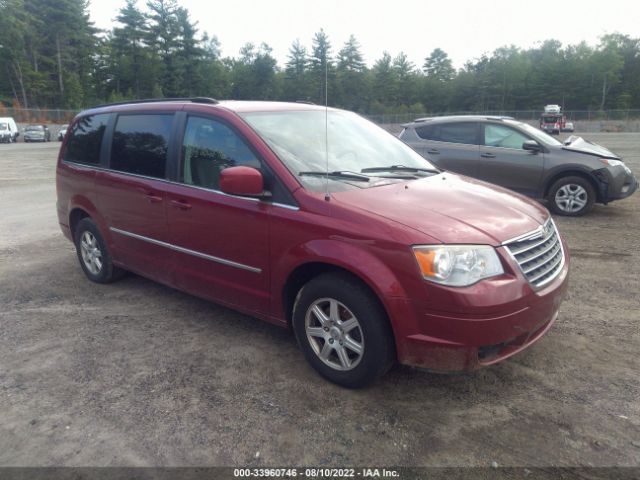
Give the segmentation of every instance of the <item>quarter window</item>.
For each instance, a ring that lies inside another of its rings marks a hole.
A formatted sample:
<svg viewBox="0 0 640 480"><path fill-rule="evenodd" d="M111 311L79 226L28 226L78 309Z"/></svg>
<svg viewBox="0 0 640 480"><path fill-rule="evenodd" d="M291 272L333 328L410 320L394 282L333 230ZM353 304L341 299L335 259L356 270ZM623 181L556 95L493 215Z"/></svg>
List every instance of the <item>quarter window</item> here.
<svg viewBox="0 0 640 480"><path fill-rule="evenodd" d="M225 124L215 120L198 117L189 117L187 122L182 149L181 181L187 184L199 186L216 190L219 189L219 177L222 170L229 167L242 165L260 169L260 162L251 150L238 134Z"/></svg>
<svg viewBox="0 0 640 480"><path fill-rule="evenodd" d="M173 115L161 114L146 114L142 115L120 115L114 131L111 155L111 169L156 178L164 178L166 168L168 147Z"/></svg>
<svg viewBox="0 0 640 480"><path fill-rule="evenodd" d="M102 114L83 117L78 120L74 125L67 141L65 153L63 158L66 161L84 164L97 165L100 163L100 155L102 140L109 118L109 114Z"/></svg>
<svg viewBox="0 0 640 480"><path fill-rule="evenodd" d="M514 129L502 125L492 124L486 124L484 130L484 146L518 149L522 149L523 143L529 139L528 137Z"/></svg>
<svg viewBox="0 0 640 480"><path fill-rule="evenodd" d="M415 130L417 135L421 138L427 140L438 140L439 134L438 129L439 131L438 125L428 125L426 126L416 127Z"/></svg>

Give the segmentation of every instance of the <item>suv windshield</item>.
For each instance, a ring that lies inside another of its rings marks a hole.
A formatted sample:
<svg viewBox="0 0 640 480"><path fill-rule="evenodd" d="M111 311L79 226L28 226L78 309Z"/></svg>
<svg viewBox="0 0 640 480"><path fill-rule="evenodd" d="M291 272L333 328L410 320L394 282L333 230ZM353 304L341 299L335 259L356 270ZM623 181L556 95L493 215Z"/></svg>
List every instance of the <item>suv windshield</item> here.
<svg viewBox="0 0 640 480"><path fill-rule="evenodd" d="M528 124L511 120L504 120L505 123L510 124L516 126L525 131L528 135L532 136L535 140L545 144L553 146L562 146L563 144L555 138L540 130Z"/></svg>
<svg viewBox="0 0 640 480"><path fill-rule="evenodd" d="M435 169L430 163L401 141L381 128L354 113L336 110L323 111L306 111L253 112L240 114L265 140L291 172L298 177L305 187L313 191L324 191L328 176L319 174L326 171L335 173L328 177L333 191L348 188L365 188L395 181L407 180L426 175L419 169ZM371 181L365 182L356 180L354 173L369 176ZM328 133L325 137L325 121ZM337 175L338 171L349 173ZM310 171L319 175L309 175Z"/></svg>
<svg viewBox="0 0 640 480"><path fill-rule="evenodd" d="M42 131L44 130L42 126L37 125L35 126L27 126L25 129L25 131Z"/></svg>

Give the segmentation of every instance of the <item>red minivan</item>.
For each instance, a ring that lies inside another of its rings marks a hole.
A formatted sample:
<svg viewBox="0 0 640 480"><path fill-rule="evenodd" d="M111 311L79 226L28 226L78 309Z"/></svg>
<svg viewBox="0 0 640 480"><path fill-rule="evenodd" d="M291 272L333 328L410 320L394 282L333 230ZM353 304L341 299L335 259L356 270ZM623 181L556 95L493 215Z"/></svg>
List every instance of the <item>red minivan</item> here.
<svg viewBox="0 0 640 480"><path fill-rule="evenodd" d="M361 387L384 373L395 361L440 372L469 370L498 362L530 346L552 326L568 286L568 251L547 210L535 202L500 187L438 169L391 134L351 112L299 103L220 101L198 98L107 105L84 111L72 122L57 163L57 209L62 232L75 243L81 268L89 279L100 284L112 281L129 271L293 330L307 360L325 378L347 387Z"/></svg>

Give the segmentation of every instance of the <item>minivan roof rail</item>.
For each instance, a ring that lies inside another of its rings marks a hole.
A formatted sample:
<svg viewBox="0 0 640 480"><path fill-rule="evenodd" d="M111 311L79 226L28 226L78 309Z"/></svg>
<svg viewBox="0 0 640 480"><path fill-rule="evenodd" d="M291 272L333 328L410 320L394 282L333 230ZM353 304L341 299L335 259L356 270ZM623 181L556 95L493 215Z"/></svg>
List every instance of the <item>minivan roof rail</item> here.
<svg viewBox="0 0 640 480"><path fill-rule="evenodd" d="M117 102L99 105L92 108L99 108L113 106L133 104L155 103L164 102L184 101L188 102L210 104L217 104L220 102L215 99L207 97L181 97L179 98L157 98L149 99L133 100Z"/></svg>

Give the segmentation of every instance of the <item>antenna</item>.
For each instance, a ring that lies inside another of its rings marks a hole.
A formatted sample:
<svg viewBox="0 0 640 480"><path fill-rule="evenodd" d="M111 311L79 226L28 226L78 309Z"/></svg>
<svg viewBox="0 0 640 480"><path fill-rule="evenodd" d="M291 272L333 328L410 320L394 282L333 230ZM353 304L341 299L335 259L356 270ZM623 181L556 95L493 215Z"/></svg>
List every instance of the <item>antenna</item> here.
<svg viewBox="0 0 640 480"><path fill-rule="evenodd" d="M326 167L325 197L325 201L330 201L329 186L329 164L328 141L328 52L325 48L325 145Z"/></svg>

